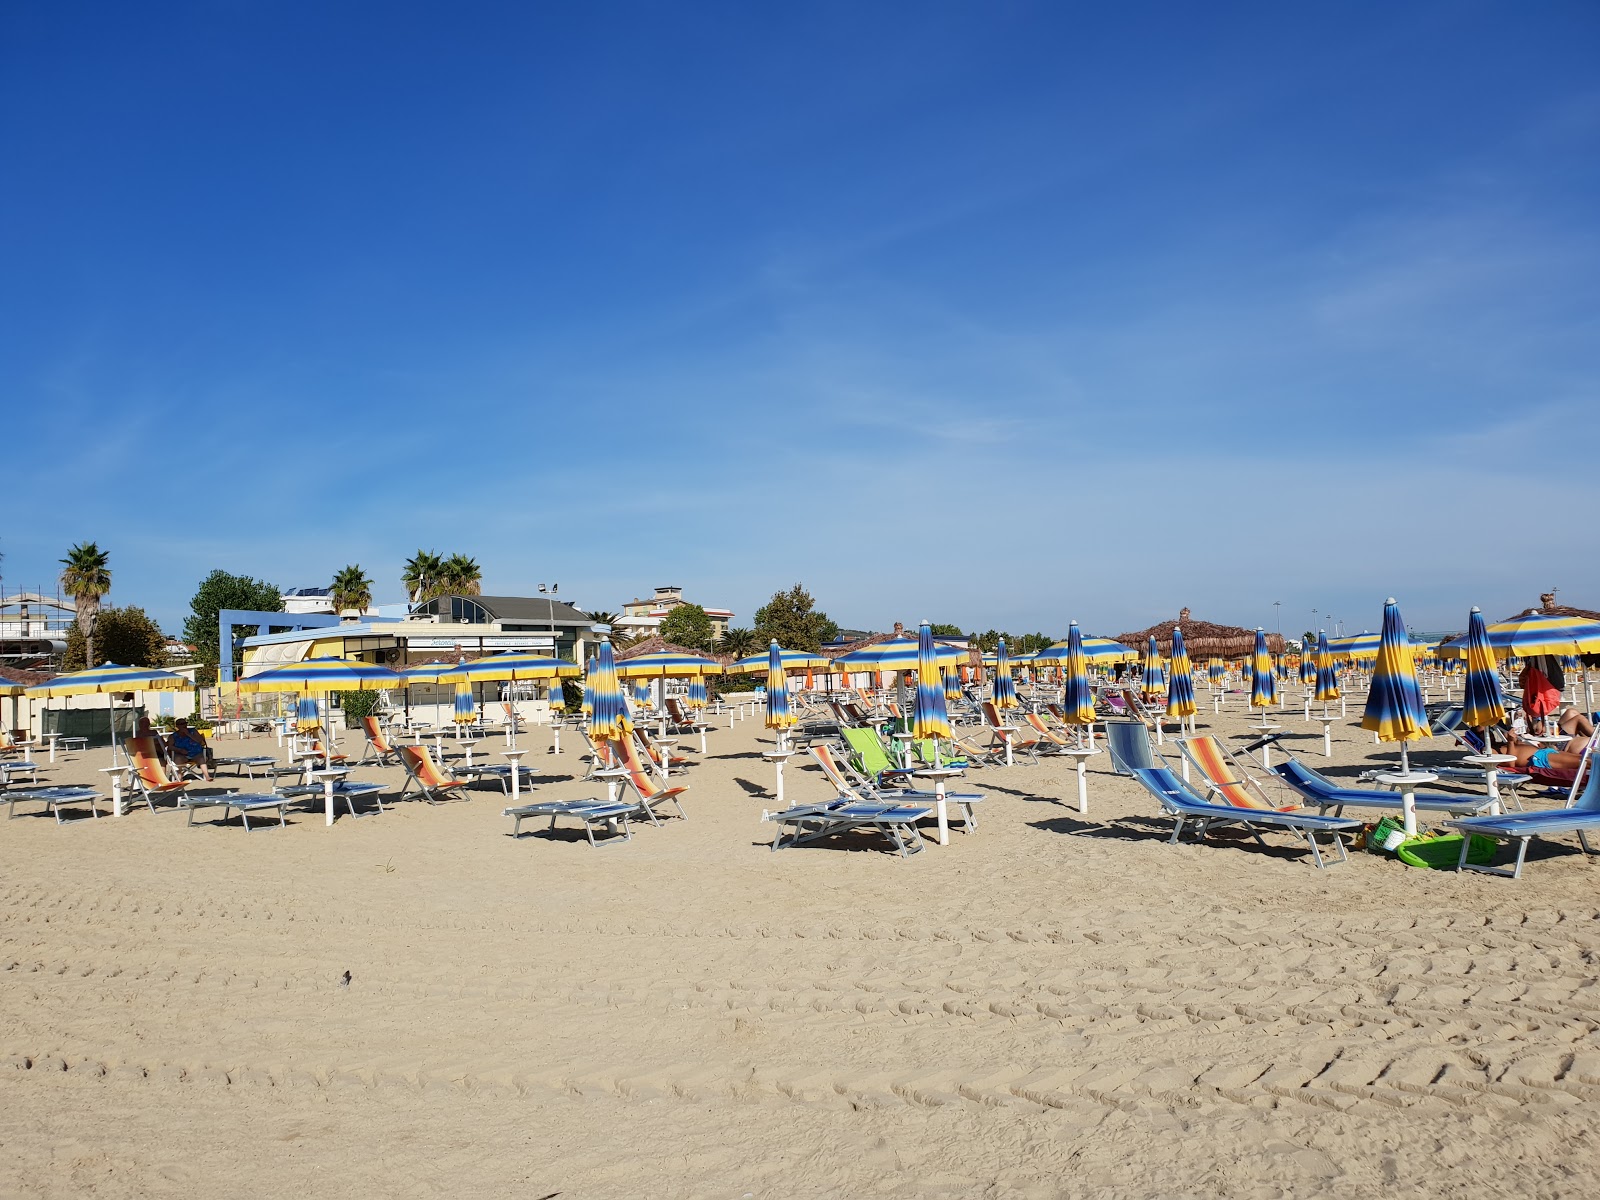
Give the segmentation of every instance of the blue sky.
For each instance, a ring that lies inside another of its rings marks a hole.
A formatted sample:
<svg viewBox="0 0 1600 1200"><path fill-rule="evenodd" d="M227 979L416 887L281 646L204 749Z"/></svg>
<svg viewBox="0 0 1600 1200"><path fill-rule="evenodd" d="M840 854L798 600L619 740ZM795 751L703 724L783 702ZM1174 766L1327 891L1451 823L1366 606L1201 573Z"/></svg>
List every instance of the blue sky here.
<svg viewBox="0 0 1600 1200"><path fill-rule="evenodd" d="M1557 584L1565 601L1600 608L1593 455L1600 367L1600 10L1591 4L1221 5L277 4L11 5L0 11L0 125L9 182L0 192L0 364L11 519L0 534L5 588L48 583L69 544L91 538L112 552L116 603L140 603L176 630L197 581L215 567L308 586L357 561L393 601L403 560L419 546L478 557L490 593L527 593L541 580L595 609L668 582L741 615L798 578L842 624L875 628L926 617L976 628L1120 631L1190 608L1209 619L1304 628L1313 609L1374 629L1390 593L1417 628L1460 627L1471 603L1500 616Z"/></svg>

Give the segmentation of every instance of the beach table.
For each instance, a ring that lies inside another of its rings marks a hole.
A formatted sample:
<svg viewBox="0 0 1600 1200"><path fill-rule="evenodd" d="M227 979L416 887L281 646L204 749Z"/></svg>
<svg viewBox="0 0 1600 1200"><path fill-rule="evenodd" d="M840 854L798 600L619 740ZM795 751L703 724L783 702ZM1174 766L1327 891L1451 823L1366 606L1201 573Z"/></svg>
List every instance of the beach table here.
<svg viewBox="0 0 1600 1200"><path fill-rule="evenodd" d="M935 792L935 809L937 825L937 840L939 845L945 846L949 845L946 781L950 778L961 774L961 770L946 768L929 768L913 772L912 779L933 781Z"/></svg>
<svg viewBox="0 0 1600 1200"><path fill-rule="evenodd" d="M1516 762L1516 756L1500 754L1477 754L1464 757L1462 761L1477 766L1485 767L1487 793L1491 799L1490 811L1491 815L1502 815L1502 808L1498 784L1499 768L1505 764Z"/></svg>

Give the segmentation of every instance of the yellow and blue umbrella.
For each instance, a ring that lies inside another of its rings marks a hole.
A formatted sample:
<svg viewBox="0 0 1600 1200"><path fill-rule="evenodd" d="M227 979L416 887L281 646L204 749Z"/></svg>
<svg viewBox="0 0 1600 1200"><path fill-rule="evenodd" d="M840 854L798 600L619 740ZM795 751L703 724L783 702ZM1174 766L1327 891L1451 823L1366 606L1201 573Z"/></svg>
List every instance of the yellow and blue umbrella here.
<svg viewBox="0 0 1600 1200"><path fill-rule="evenodd" d="M1222 658L1214 657L1209 660L1208 667L1208 677L1210 685L1214 688L1223 684L1226 676L1226 668Z"/></svg>
<svg viewBox="0 0 1600 1200"><path fill-rule="evenodd" d="M586 680L591 693L592 710L588 716L588 734L596 744L624 736L632 729L632 723L627 715L613 650L609 638L602 638L593 668Z"/></svg>
<svg viewBox="0 0 1600 1200"><path fill-rule="evenodd" d="M946 739L952 736L946 705L944 685L929 622L921 622L918 635L919 655L916 692L914 701L912 734L918 739Z"/></svg>
<svg viewBox="0 0 1600 1200"><path fill-rule="evenodd" d="M1472 728L1486 729L1505 720L1506 711L1495 659L1486 624L1480 609L1474 605L1469 614L1469 626L1466 636L1466 659L1467 671L1464 697L1463 724Z"/></svg>
<svg viewBox="0 0 1600 1200"><path fill-rule="evenodd" d="M320 697L336 691L381 691L405 686L407 681L399 674L386 668L359 660L328 656L271 667L240 681L238 687L241 692L296 692L304 696ZM323 739L326 766L331 764L333 739L331 729Z"/></svg>
<svg viewBox="0 0 1600 1200"><path fill-rule="evenodd" d="M1486 631L1490 646L1498 658L1576 655L1600 653L1600 622L1584 618L1535 612L1488 625ZM1458 637L1438 647L1440 657L1465 657L1466 639Z"/></svg>
<svg viewBox="0 0 1600 1200"><path fill-rule="evenodd" d="M1151 635L1148 640L1148 646L1144 656L1143 665L1142 691L1146 697L1158 697L1166 687L1166 675L1155 637Z"/></svg>
<svg viewBox="0 0 1600 1200"><path fill-rule="evenodd" d="M786 673L814 670L830 670L833 662L825 656L808 652L790 650L779 647L778 653L783 669ZM769 646L769 651L737 660L726 668L727 674L753 674L769 672L771 662L771 651Z"/></svg>
<svg viewBox="0 0 1600 1200"><path fill-rule="evenodd" d="M1076 621L1070 623L1063 666L1064 684L1062 714L1064 722L1084 727L1085 731L1095 723L1094 695L1088 679L1088 661L1083 649L1083 637Z"/></svg>
<svg viewBox="0 0 1600 1200"><path fill-rule="evenodd" d="M993 684L993 701L998 712L1020 706L1011 672L1006 642L1003 637L998 640L996 652L995 677Z"/></svg>
<svg viewBox="0 0 1600 1200"><path fill-rule="evenodd" d="M56 676L48 681L28 687L23 694L34 699L46 699L79 695L106 694L113 762L118 757L113 696L117 694L145 691L171 691L191 689L195 685L184 676L155 668L126 666L108 662L99 666Z"/></svg>
<svg viewBox="0 0 1600 1200"><path fill-rule="evenodd" d="M1181 720L1193 716L1197 710L1193 685L1191 664L1180 628L1174 627L1173 633L1171 670L1166 709L1167 715Z"/></svg>
<svg viewBox="0 0 1600 1200"><path fill-rule="evenodd" d="M586 663L586 667L582 689L581 713L585 720L589 719L593 711L594 705L593 680L597 667L597 657L591 654Z"/></svg>
<svg viewBox="0 0 1600 1200"><path fill-rule="evenodd" d="M850 671L914 671L918 668L919 640L906 636L896 636L841 656L831 661L833 665ZM934 652L939 666L958 667L967 657L967 652L957 647L935 640Z"/></svg>
<svg viewBox="0 0 1600 1200"><path fill-rule="evenodd" d="M702 711L708 706L708 693L707 686L702 676L693 677L688 686L687 703L690 711Z"/></svg>
<svg viewBox="0 0 1600 1200"><path fill-rule="evenodd" d="M1084 635L1080 633L1081 651L1087 663L1111 664L1136 661L1140 657L1137 652L1121 643L1110 639ZM1069 648L1067 641L1062 641L1036 653L1034 660L1036 664L1062 666L1066 663Z"/></svg>
<svg viewBox="0 0 1600 1200"><path fill-rule="evenodd" d="M472 683L466 680L456 682L453 719L457 725L474 723L477 718L477 707Z"/></svg>
<svg viewBox="0 0 1600 1200"><path fill-rule="evenodd" d="M943 675L945 696L947 701L961 698L962 693L960 677L957 669L951 668L944 668Z"/></svg>
<svg viewBox="0 0 1600 1200"><path fill-rule="evenodd" d="M306 732L319 728L321 723L319 703L315 696L307 694L298 696L295 703L296 724L299 731Z"/></svg>
<svg viewBox="0 0 1600 1200"><path fill-rule="evenodd" d="M769 645L766 693L766 707L765 724L767 728L779 731L780 748L784 741L784 732L797 723L798 719L790 710L788 700L787 676L779 643L774 638Z"/></svg>
<svg viewBox="0 0 1600 1200"><path fill-rule="evenodd" d="M1308 645L1303 645L1300 656L1299 669L1300 682L1308 688L1314 688L1317 677L1317 667L1315 651Z"/></svg>
<svg viewBox="0 0 1600 1200"><path fill-rule="evenodd" d="M1335 657L1330 647L1326 631L1320 631L1316 659L1316 681L1315 700L1324 704L1340 698L1337 665Z"/></svg>
<svg viewBox="0 0 1600 1200"><path fill-rule="evenodd" d="M1266 709L1276 703L1277 697L1276 680L1263 629L1257 628L1254 649L1250 666L1251 682L1250 707Z"/></svg>
<svg viewBox="0 0 1600 1200"><path fill-rule="evenodd" d="M564 685L560 677L553 677L549 680L548 687L547 700L549 707L552 711L564 711L566 705Z"/></svg>
<svg viewBox="0 0 1600 1200"><path fill-rule="evenodd" d="M1381 741L1398 741L1402 743L1404 764L1404 746L1408 741L1432 736L1416 676L1413 655L1396 601L1390 597L1385 603L1379 650L1360 727L1375 733Z"/></svg>
<svg viewBox="0 0 1600 1200"><path fill-rule="evenodd" d="M471 661L462 660L455 664L441 664L434 667L435 682L452 683L504 682L574 678L580 674L579 666L565 660L524 652L509 652L485 656Z"/></svg>
<svg viewBox="0 0 1600 1200"><path fill-rule="evenodd" d="M1350 661L1362 660L1369 661L1378 657L1381 641L1381 635L1365 631L1361 634L1331 639L1330 647L1335 657Z"/></svg>

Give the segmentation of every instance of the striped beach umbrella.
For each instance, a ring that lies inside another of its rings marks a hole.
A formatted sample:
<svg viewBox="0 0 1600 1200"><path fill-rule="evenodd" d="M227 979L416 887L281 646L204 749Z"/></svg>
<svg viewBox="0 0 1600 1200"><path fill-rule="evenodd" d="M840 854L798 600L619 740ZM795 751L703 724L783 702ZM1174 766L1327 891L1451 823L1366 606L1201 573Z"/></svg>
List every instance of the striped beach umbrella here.
<svg viewBox="0 0 1600 1200"><path fill-rule="evenodd" d="M781 656L778 640L774 639L769 644L769 659L766 686L767 690L765 726L778 731L780 748L784 745L786 731L797 723L798 718L790 712L788 701L787 674Z"/></svg>
<svg viewBox="0 0 1600 1200"><path fill-rule="evenodd" d="M582 696L580 708L582 717L587 721L592 715L594 708L594 702L593 683L599 662L594 654L587 659L582 689Z"/></svg>
<svg viewBox="0 0 1600 1200"><path fill-rule="evenodd" d="M562 659L521 652L508 652L484 656L470 661L464 659L454 664L442 664L436 668L436 681L443 683L463 683L505 682L575 678L581 673L577 665Z"/></svg>
<svg viewBox="0 0 1600 1200"><path fill-rule="evenodd" d="M1175 626L1173 632L1171 670L1166 709L1167 715L1177 718L1180 722L1192 716L1197 712L1190 661L1180 628Z"/></svg>
<svg viewBox="0 0 1600 1200"><path fill-rule="evenodd" d="M1320 631L1316 659L1316 683L1315 700L1324 704L1340 698L1340 692L1338 680L1337 661L1329 645L1329 641L1326 631Z"/></svg>
<svg viewBox="0 0 1600 1200"><path fill-rule="evenodd" d="M945 700L944 684L929 623L925 621L919 627L919 660L917 670L917 683L913 711L912 734L918 739L946 739L952 737Z"/></svg>
<svg viewBox="0 0 1600 1200"><path fill-rule="evenodd" d="M1276 680L1263 629L1257 628L1254 651L1251 662L1251 684L1250 707L1265 709L1277 702Z"/></svg>
<svg viewBox="0 0 1600 1200"><path fill-rule="evenodd" d="M1385 604L1380 644L1361 727L1375 733L1381 741L1397 741L1402 743L1404 763L1404 745L1410 741L1431 736L1416 675L1412 652L1396 601L1390 597Z"/></svg>
<svg viewBox="0 0 1600 1200"><path fill-rule="evenodd" d="M1166 688L1166 674L1155 636L1151 635L1148 640L1148 644L1143 661L1142 691L1146 698L1158 697Z"/></svg>
<svg viewBox="0 0 1600 1200"><path fill-rule="evenodd" d="M1600 653L1600 622L1585 618L1535 612L1487 625L1486 630L1489 643L1498 658L1523 658L1544 655L1566 656ZM1443 657L1459 658L1466 655L1466 637L1457 637L1439 647L1437 652Z"/></svg>
<svg viewBox="0 0 1600 1200"><path fill-rule="evenodd" d="M1064 685L1062 712L1064 722L1081 726L1088 736L1092 737L1092 726L1095 721L1094 695L1088 679L1088 660L1082 649L1082 635L1077 622L1070 622L1066 644L1066 657L1063 665Z"/></svg>
<svg viewBox="0 0 1600 1200"><path fill-rule="evenodd" d="M1378 656L1382 635L1364 631L1360 634L1331 639L1330 647L1336 658L1347 661L1371 661Z"/></svg>
<svg viewBox="0 0 1600 1200"><path fill-rule="evenodd" d="M1317 677L1317 669L1316 656L1313 648L1308 645L1303 645L1300 656L1299 667L1299 681L1309 689L1314 688Z"/></svg>
<svg viewBox="0 0 1600 1200"><path fill-rule="evenodd" d="M588 716L588 734L596 744L625 736L632 729L632 722L627 715L613 650L609 638L602 638L592 669L587 678L592 708Z"/></svg>
<svg viewBox="0 0 1600 1200"><path fill-rule="evenodd" d="M1003 637L998 640L996 651L995 678L993 684L993 701L997 711L1003 712L1008 709L1018 707L1019 701L1011 672L1006 642Z"/></svg>
<svg viewBox="0 0 1600 1200"><path fill-rule="evenodd" d="M785 673L796 673L809 670L828 670L833 664L826 656L809 652L784 649L780 646L778 652ZM737 660L726 668L727 674L765 674L771 667L771 651L769 646L769 650Z"/></svg>
<svg viewBox="0 0 1600 1200"><path fill-rule="evenodd" d="M333 692L354 691L379 691L404 687L407 681L395 671L359 660L328 656L271 667L249 676L237 683L240 692L298 692L301 696L324 697ZM326 766L331 766L333 738L330 734L323 738ZM328 810L328 823L332 824L331 805Z"/></svg>
<svg viewBox="0 0 1600 1200"><path fill-rule="evenodd" d="M462 680L455 684L455 692L453 721L457 724L470 724L477 720L477 706L472 683Z"/></svg>
<svg viewBox="0 0 1600 1200"><path fill-rule="evenodd" d="M946 701L960 699L962 692L961 680L957 670L953 668L945 668L943 674Z"/></svg>
<svg viewBox="0 0 1600 1200"><path fill-rule="evenodd" d="M857 650L833 660L833 665L844 670L885 672L914 671L918 669L919 639L906 636L896 636ZM969 656L966 650L935 639L934 652L940 667L956 667Z"/></svg>
<svg viewBox="0 0 1600 1200"><path fill-rule="evenodd" d="M1226 667L1222 659L1218 657L1214 657L1209 660L1208 667L1208 679L1212 688L1221 687L1226 677Z"/></svg>
<svg viewBox="0 0 1600 1200"><path fill-rule="evenodd" d="M708 707L708 690L703 676L696 676L690 680L688 687L687 703L689 710L698 712Z"/></svg>
<svg viewBox="0 0 1600 1200"><path fill-rule="evenodd" d="M566 707L565 691L563 681L559 678L551 678L548 683L547 702L549 707L552 712L564 711Z"/></svg>
<svg viewBox="0 0 1600 1200"><path fill-rule="evenodd" d="M302 695L296 698L295 709L297 729L304 733L318 728L321 723L319 703L316 697L312 695Z"/></svg>
<svg viewBox="0 0 1600 1200"><path fill-rule="evenodd" d="M1475 606L1470 610L1465 653L1467 671L1464 697L1463 724L1472 728L1486 729L1505 720L1506 711L1497 668L1485 621L1479 608Z"/></svg>
<svg viewBox="0 0 1600 1200"><path fill-rule="evenodd" d="M108 725L111 737L113 764L117 761L118 747L115 725L114 698L117 694L150 691L175 691L192 689L195 685L184 676L155 668L128 666L107 662L100 666L58 675L47 681L26 688L23 694L32 699L49 699L82 695L103 694L107 697Z"/></svg>

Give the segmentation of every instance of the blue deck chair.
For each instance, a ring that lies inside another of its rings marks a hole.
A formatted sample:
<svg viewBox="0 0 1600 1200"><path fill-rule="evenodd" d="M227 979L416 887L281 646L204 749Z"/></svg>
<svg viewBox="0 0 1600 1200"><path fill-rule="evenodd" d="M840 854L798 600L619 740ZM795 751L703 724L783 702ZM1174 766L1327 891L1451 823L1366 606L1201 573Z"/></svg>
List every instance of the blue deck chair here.
<svg viewBox="0 0 1600 1200"><path fill-rule="evenodd" d="M1308 803L1324 811L1332 808L1338 816L1346 806L1400 811L1404 806L1400 792L1341 787L1292 756L1269 767L1269 771L1285 783ZM1459 795L1414 793L1415 809L1420 812L1442 812L1454 815L1482 813L1491 803L1489 795ZM1484 773L1480 770L1472 773L1481 780Z"/></svg>
<svg viewBox="0 0 1600 1200"><path fill-rule="evenodd" d="M1567 806L1560 809L1464 818L1443 823L1465 834L1458 868L1519 879L1528 844L1534 837L1576 833L1584 855L1595 853L1587 843L1586 833L1600 831L1600 771L1590 769L1594 743L1592 739L1583 755ZM1519 841L1513 869L1470 863L1466 861L1473 833L1498 839Z"/></svg>
<svg viewBox="0 0 1600 1200"><path fill-rule="evenodd" d="M800 805L775 813L763 813L763 820L778 823L779 828L772 844L772 850L802 845L827 837L854 831L865 830L882 834L892 842L902 858L923 850L924 842L916 823L931 815L932 808L913 805L838 801L829 803ZM783 833L787 825L793 830L786 839Z"/></svg>
<svg viewBox="0 0 1600 1200"><path fill-rule="evenodd" d="M1341 834L1353 834L1362 828L1362 822L1353 819L1281 812L1208 803L1165 766L1151 769L1135 769L1134 776L1160 803L1163 809L1174 818L1175 826L1168 843L1177 844L1184 830L1192 825L1197 835L1202 838L1209 827L1235 825L1245 828L1264 848L1261 832L1291 832L1303 838L1316 866L1321 870L1332 864L1325 861L1316 835L1320 833L1330 835L1339 855L1337 862L1348 862L1348 854Z"/></svg>
<svg viewBox="0 0 1600 1200"><path fill-rule="evenodd" d="M1153 755L1147 728L1140 722L1128 719L1113 719L1105 722L1106 738L1114 771L1120 775L1132 775L1136 770L1157 768L1158 764Z"/></svg>

